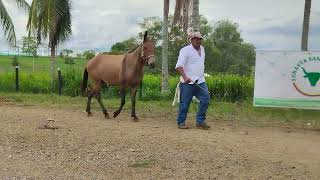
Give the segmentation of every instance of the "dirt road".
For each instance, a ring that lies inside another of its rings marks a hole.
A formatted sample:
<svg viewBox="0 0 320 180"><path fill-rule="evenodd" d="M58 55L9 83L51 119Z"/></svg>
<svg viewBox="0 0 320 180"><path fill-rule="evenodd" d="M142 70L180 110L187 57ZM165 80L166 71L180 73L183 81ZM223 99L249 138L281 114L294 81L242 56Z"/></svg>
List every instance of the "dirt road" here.
<svg viewBox="0 0 320 180"><path fill-rule="evenodd" d="M146 115L140 118L140 122L132 122L127 112L121 113L118 119L105 120L101 112L95 112L93 117L88 118L82 110L68 110L35 106L0 105L0 177L5 179L16 177L26 179L118 179L320 179L320 132L294 129L274 128L257 128L231 125L225 122L209 121L213 128L207 131L196 129L191 119L187 120L192 129L186 130L176 129L174 117L153 117ZM45 129L52 127L59 129Z"/></svg>

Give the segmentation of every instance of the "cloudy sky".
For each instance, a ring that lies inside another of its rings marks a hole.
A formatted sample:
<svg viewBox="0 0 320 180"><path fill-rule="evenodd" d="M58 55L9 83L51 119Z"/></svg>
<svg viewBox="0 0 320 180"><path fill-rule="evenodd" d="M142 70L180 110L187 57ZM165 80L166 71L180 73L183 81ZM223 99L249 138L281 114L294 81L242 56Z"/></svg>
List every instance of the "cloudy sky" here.
<svg viewBox="0 0 320 180"><path fill-rule="evenodd" d="M275 50L296 51L300 50L300 46L303 18L304 4L304 0L204 0L200 0L200 13L207 17L209 21L213 23L222 19L228 19L238 23L244 40L254 44L258 50ZM107 51L113 43L126 39L131 36L136 36L139 30L138 24L143 18L153 16L162 16L163 0L119 0L115 1L107 0L71 0L72 4L72 37L66 42L62 44L60 48L69 48L79 52L90 49L98 51ZM309 50L320 50L320 0L312 0L311 18L309 40ZM27 19L25 15L17 10L16 6L9 0L3 0L4 3L12 18L16 28L16 33L19 40L26 33L25 28ZM8 49L5 45L2 32L0 32L0 51L7 51ZM171 0L171 7L170 13L173 14L174 0ZM31 0L26 1L31 2Z"/></svg>

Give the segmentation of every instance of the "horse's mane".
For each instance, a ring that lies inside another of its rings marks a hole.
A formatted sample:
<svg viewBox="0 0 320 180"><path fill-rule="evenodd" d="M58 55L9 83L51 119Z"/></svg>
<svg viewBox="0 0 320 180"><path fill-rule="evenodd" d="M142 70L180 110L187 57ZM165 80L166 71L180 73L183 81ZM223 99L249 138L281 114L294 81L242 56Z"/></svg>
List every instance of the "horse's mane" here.
<svg viewBox="0 0 320 180"><path fill-rule="evenodd" d="M141 46L139 45L133 49L127 53L132 53L133 52Z"/></svg>

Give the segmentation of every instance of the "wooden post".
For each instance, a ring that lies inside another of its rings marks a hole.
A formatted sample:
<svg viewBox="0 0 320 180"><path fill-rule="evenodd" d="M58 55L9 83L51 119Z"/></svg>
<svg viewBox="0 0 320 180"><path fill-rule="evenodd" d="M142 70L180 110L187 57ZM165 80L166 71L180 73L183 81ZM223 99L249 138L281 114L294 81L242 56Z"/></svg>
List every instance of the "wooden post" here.
<svg viewBox="0 0 320 180"><path fill-rule="evenodd" d="M15 80L16 84L16 91L19 91L19 66L17 66L15 67L16 77L16 82Z"/></svg>
<svg viewBox="0 0 320 180"><path fill-rule="evenodd" d="M60 68L58 68L58 93L61 97L62 93L62 77Z"/></svg>

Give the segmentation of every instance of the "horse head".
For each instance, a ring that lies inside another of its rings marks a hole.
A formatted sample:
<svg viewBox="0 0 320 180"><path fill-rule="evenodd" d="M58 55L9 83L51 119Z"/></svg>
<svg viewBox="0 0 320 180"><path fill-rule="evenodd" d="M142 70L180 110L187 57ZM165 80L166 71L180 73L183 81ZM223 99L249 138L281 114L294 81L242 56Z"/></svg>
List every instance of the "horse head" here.
<svg viewBox="0 0 320 180"><path fill-rule="evenodd" d="M148 39L148 32L146 31L144 35L142 51L141 55L144 60L146 65L151 67L152 68L156 67L155 66L155 46L153 41Z"/></svg>

